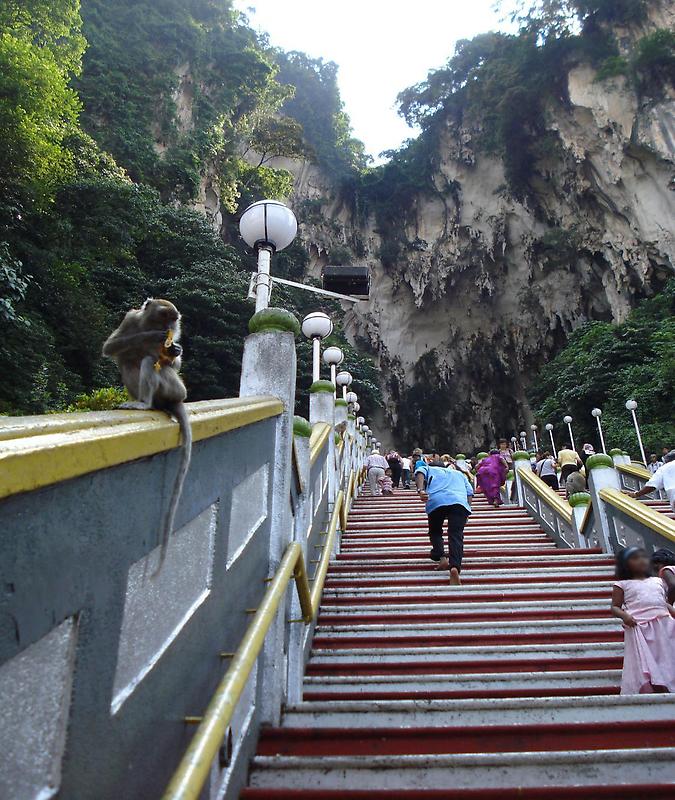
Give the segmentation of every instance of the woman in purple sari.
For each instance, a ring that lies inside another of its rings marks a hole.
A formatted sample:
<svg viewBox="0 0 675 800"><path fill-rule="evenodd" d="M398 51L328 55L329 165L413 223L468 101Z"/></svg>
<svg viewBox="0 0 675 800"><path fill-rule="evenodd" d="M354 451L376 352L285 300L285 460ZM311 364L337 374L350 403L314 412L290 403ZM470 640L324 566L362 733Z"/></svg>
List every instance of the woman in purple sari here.
<svg viewBox="0 0 675 800"><path fill-rule="evenodd" d="M499 455L499 451L493 449L488 456L480 462L477 473L477 482L484 493L489 503L497 507L501 504L501 499L500 490L505 481L508 471L508 467L504 459Z"/></svg>

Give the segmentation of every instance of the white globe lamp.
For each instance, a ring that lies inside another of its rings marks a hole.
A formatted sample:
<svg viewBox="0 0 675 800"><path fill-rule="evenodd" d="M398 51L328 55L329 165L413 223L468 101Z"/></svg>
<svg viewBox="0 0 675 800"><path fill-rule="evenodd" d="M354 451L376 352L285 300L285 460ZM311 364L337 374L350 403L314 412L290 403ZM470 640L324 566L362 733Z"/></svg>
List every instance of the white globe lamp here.
<svg viewBox="0 0 675 800"><path fill-rule="evenodd" d="M268 307L271 285L270 270L272 253L284 249L292 243L297 233L297 220L292 211L282 203L272 200L263 200L252 204L243 213L240 219L240 233L245 242L257 251L258 269L255 288L256 302L256 312Z"/></svg>
<svg viewBox="0 0 675 800"><path fill-rule="evenodd" d="M313 364L313 381L318 381L320 378L320 345L321 339L325 338L331 334L333 329L333 323L328 315L320 311L309 313L302 322L302 332L308 338L312 339L313 355L312 366Z"/></svg>

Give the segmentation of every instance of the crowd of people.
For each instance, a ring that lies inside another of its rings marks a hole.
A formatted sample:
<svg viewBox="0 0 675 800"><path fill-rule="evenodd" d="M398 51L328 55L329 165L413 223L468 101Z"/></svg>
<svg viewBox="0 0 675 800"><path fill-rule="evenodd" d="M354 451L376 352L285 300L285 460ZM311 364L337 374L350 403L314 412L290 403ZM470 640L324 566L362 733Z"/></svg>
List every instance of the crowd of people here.
<svg viewBox="0 0 675 800"><path fill-rule="evenodd" d="M472 498L477 491L482 492L490 504L497 508L502 502L502 491L513 464L513 452L504 438L497 447L472 459L460 460L434 452L425 455L419 447L404 457L394 450L382 455L375 449L365 464L372 495L391 495L398 489L410 490L414 488L425 505L431 546L430 557L439 570L448 570L451 585L461 585L464 528L471 512ZM623 622L625 649L621 688L621 694L675 692L675 553L665 549L658 550L650 557L642 547L628 547L616 554L616 574L611 603L611 613ZM531 457L532 470L552 489L564 488L567 496L587 489L585 464L595 452L591 444L584 444L579 454L566 442L555 456L545 450ZM637 498L657 490L663 491L675 512L675 449L664 448L662 458L652 455L647 466L652 476L641 490L627 493ZM447 521L448 550L444 544L444 526Z"/></svg>

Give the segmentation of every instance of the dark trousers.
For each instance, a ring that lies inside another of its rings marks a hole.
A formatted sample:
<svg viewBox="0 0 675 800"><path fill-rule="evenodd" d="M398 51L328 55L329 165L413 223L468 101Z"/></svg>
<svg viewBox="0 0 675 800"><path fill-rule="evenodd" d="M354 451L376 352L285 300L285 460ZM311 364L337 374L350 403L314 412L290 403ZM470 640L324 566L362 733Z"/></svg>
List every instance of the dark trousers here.
<svg viewBox="0 0 675 800"><path fill-rule="evenodd" d="M392 477L393 486L398 489L402 472L401 462L394 460L387 462L392 472L391 478Z"/></svg>
<svg viewBox="0 0 675 800"><path fill-rule="evenodd" d="M430 556L432 560L438 562L444 555L443 528L444 520L448 520L449 567L460 570L463 556L463 532L469 513L464 506L457 504L439 507L428 514L429 534L432 546Z"/></svg>
<svg viewBox="0 0 675 800"><path fill-rule="evenodd" d="M404 488L409 488L410 482L411 473L410 469L402 469L401 477Z"/></svg>
<svg viewBox="0 0 675 800"><path fill-rule="evenodd" d="M555 475L542 475L541 480L554 490L558 490L559 486L557 476Z"/></svg>

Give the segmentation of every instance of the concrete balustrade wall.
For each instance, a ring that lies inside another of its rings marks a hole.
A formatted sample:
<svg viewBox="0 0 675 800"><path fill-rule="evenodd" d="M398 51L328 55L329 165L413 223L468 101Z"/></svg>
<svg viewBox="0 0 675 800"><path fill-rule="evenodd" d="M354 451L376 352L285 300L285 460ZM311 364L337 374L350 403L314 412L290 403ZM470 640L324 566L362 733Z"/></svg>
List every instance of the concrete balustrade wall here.
<svg viewBox="0 0 675 800"><path fill-rule="evenodd" d="M176 424L157 412L112 412L3 420L0 424L0 697L4 725L0 726L0 797L21 800L58 795L63 800L148 800L160 797L195 731L185 718L201 716L229 662L224 655L237 649L274 570L272 499L282 469L290 471L290 525L281 547L304 537L310 562L333 505L328 490L333 429L310 463L309 440L298 441L292 463L278 463L284 405L275 397L251 397L189 405L194 437L193 457L164 564L157 575L158 535L178 463ZM293 598L290 590L280 610L280 653L263 652L240 701L203 796L212 798L237 797L266 709L272 672L276 678L280 660L289 667L276 706L285 700L304 665L304 657L287 660L292 641ZM362 445L354 458L363 458Z"/></svg>

